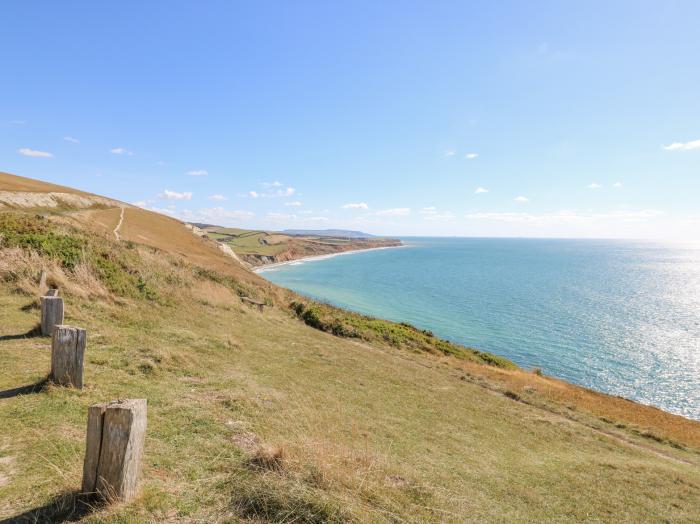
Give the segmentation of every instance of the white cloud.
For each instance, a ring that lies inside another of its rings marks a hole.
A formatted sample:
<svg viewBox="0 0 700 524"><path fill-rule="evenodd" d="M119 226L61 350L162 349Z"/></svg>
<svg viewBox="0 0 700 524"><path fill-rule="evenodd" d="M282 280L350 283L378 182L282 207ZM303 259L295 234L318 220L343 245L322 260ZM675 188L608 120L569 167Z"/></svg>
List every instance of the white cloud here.
<svg viewBox="0 0 700 524"><path fill-rule="evenodd" d="M624 185L620 182L617 182L613 184L614 189L615 188L619 188L623 186Z"/></svg>
<svg viewBox="0 0 700 524"><path fill-rule="evenodd" d="M520 213L510 212L491 212L473 213L465 215L466 219L476 220L497 221L515 223L523 223L535 225L542 225L568 223L588 223L611 220L614 221L633 222L646 221L664 214L661 211L649 209L651 210L629 211L617 211L605 213L581 213L574 211L565 210L553 213L543 214Z"/></svg>
<svg viewBox="0 0 700 524"><path fill-rule="evenodd" d="M455 218L455 215L449 211L439 212L435 206L427 206L429 207L424 207L419 210L419 214L421 214L425 220L434 221L445 220L449 220Z"/></svg>
<svg viewBox="0 0 700 524"><path fill-rule="evenodd" d="M141 200L139 201L132 202L132 205L143 208L145 208L149 205L149 201Z"/></svg>
<svg viewBox="0 0 700 524"><path fill-rule="evenodd" d="M529 202L529 199L527 197L520 195L522 196L518 196L513 200L520 203L525 203Z"/></svg>
<svg viewBox="0 0 700 524"><path fill-rule="evenodd" d="M284 198L293 196L296 192L295 188L291 187L282 188L283 184L276 182L271 183L266 183L260 184L269 189L263 192L251 191L248 192L247 196L251 198Z"/></svg>
<svg viewBox="0 0 700 524"><path fill-rule="evenodd" d="M480 194L487 193L490 191L488 189L480 186L480 187L477 188L474 193L476 194Z"/></svg>
<svg viewBox="0 0 700 524"><path fill-rule="evenodd" d="M445 157L450 157L455 155L456 154L456 150L450 149L451 150L446 150L444 153Z"/></svg>
<svg viewBox="0 0 700 524"><path fill-rule="evenodd" d="M224 195L220 194L216 194L209 196L209 199L215 201L226 201L227 199Z"/></svg>
<svg viewBox="0 0 700 524"><path fill-rule="evenodd" d="M467 153L465 156L466 159L474 159L478 157L479 156L478 153Z"/></svg>
<svg viewBox="0 0 700 524"><path fill-rule="evenodd" d="M18 153L24 156L38 158L49 158L53 157L53 153L43 151L35 150L28 148L19 148Z"/></svg>
<svg viewBox="0 0 700 524"><path fill-rule="evenodd" d="M369 208L368 204L367 204L363 202L358 202L360 203L348 203L342 206L341 205L342 209L361 209L366 210Z"/></svg>
<svg viewBox="0 0 700 524"><path fill-rule="evenodd" d="M202 176L207 176L208 174L209 173L205 170L192 170L186 173L189 176L193 176L197 177Z"/></svg>
<svg viewBox="0 0 700 524"><path fill-rule="evenodd" d="M381 210L376 212L375 215L380 216L406 216L410 214L410 208L393 208L389 209Z"/></svg>
<svg viewBox="0 0 700 524"><path fill-rule="evenodd" d="M586 186L590 189L598 189L602 187L602 185L596 182L594 182Z"/></svg>
<svg viewBox="0 0 700 524"><path fill-rule="evenodd" d="M291 202L287 202L283 205L290 207L298 207L302 206L302 202L300 201L289 201Z"/></svg>
<svg viewBox="0 0 700 524"><path fill-rule="evenodd" d="M685 150L689 150L700 149L700 139L687 142L675 142L671 144L662 147L665 151Z"/></svg>
<svg viewBox="0 0 700 524"><path fill-rule="evenodd" d="M133 152L126 149L122 147L118 147L110 149L110 153L114 154L123 155L133 156Z"/></svg>
<svg viewBox="0 0 700 524"><path fill-rule="evenodd" d="M69 136L64 136L63 138L64 140L72 143L79 144L80 142L79 140L73 137Z"/></svg>
<svg viewBox="0 0 700 524"><path fill-rule="evenodd" d="M187 215L188 216L199 221L211 223L219 223L231 221L237 221L248 220L256 216L253 212L238 210L232 210L221 207L215 207L211 208L203 208L192 212L188 210Z"/></svg>
<svg viewBox="0 0 700 524"><path fill-rule="evenodd" d="M297 218L296 215L292 214L288 214L275 212L271 212L267 213L267 218L271 220L278 221L287 221L292 220Z"/></svg>
<svg viewBox="0 0 700 524"><path fill-rule="evenodd" d="M159 196L160 198L168 200L191 200L193 193L191 192L180 192L172 191L165 189Z"/></svg>

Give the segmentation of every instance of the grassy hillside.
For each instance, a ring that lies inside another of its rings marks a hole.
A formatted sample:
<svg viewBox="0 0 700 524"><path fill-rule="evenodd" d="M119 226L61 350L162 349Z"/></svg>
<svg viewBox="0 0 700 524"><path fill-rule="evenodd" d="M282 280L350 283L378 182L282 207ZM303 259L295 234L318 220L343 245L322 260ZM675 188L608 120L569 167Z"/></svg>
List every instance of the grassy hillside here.
<svg viewBox="0 0 700 524"><path fill-rule="evenodd" d="M357 315L305 300L250 273L207 240L196 237L177 221L128 207L117 241L114 233L120 209L76 211L39 218L30 211L0 212L0 493L0 521L33 522L76 520L84 522L507 522L580 521L625 522L697 522L700 518L700 423L516 368L506 360L448 343L412 327ZM123 397L146 397L150 403L141 497L130 505L88 508L75 500L81 477L87 405ZM89 330L83 391L45 385L49 363L49 339L36 336L39 270L48 270L50 282L60 286L66 301L67 322ZM241 303L241 294L270 304L262 313Z"/></svg>
<svg viewBox="0 0 700 524"><path fill-rule="evenodd" d="M376 237L370 238L355 238L314 235L291 235L282 233L213 226L203 226L209 237L227 245L246 262L253 266L287 261L306 257L337 253L350 250L367 249L382 247L396 246L401 244L399 240Z"/></svg>

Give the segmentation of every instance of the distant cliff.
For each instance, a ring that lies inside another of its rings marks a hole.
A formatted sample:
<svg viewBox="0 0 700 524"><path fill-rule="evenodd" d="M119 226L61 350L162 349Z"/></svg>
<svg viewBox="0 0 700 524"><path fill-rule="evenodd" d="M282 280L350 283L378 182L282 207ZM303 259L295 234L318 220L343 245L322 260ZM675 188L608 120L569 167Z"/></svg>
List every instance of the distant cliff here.
<svg viewBox="0 0 700 524"><path fill-rule="evenodd" d="M197 224L208 236L231 248L239 258L253 267L289 261L307 257L338 253L348 251L400 246L401 240L379 237L372 237L360 232L339 230L312 231L290 230L282 232L270 232L219 227L210 225Z"/></svg>

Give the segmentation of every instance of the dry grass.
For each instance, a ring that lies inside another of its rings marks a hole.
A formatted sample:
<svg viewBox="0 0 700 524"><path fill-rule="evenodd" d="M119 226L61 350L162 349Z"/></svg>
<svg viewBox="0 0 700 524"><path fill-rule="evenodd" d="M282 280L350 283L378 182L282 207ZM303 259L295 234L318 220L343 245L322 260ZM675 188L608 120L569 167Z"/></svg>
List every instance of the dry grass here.
<svg viewBox="0 0 700 524"><path fill-rule="evenodd" d="M107 287L90 265L67 270L29 252L0 252L9 281L0 283L0 476L0 519L55 520L68 512L82 522L533 522L595 521L599 522L700 521L700 459L697 452L699 424L524 371L510 371L338 337L308 327L282 307L266 308L264 315L240 306L235 286L245 286L281 305L285 293L249 273L244 282L235 276L246 271L215 249L204 272L193 262L211 251L205 241L190 253L175 221L144 217L150 247L113 243L115 255L127 257L159 299L113 295L97 299L99 290L89 278ZM141 495L133 504L76 511L72 505L81 479L86 410L93 403L124 397L144 397L149 399L148 430ZM68 322L88 329L84 390L57 387L31 388L45 378L49 364L48 338L26 336L37 322L35 276L42 266L61 284ZM686 450L640 435L645 430L683 444ZM83 224L84 216L58 217L56 227ZM141 217L126 215L133 235ZM519 402L504 395L507 390L520 398ZM107 220L104 241L111 241ZM170 225L174 242L167 248Z"/></svg>

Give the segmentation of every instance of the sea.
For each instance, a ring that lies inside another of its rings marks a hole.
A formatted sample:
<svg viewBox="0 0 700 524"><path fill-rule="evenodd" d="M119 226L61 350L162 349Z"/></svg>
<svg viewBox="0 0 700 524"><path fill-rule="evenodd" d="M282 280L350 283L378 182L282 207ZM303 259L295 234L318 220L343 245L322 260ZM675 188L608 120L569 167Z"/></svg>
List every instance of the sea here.
<svg viewBox="0 0 700 524"><path fill-rule="evenodd" d="M540 368L546 374L587 387L654 406L700 421L700 246L612 240L446 238L403 238L404 247L371 250L297 261L261 270L262 277L309 297L369 315L412 324L451 341L507 357L524 368Z"/></svg>

